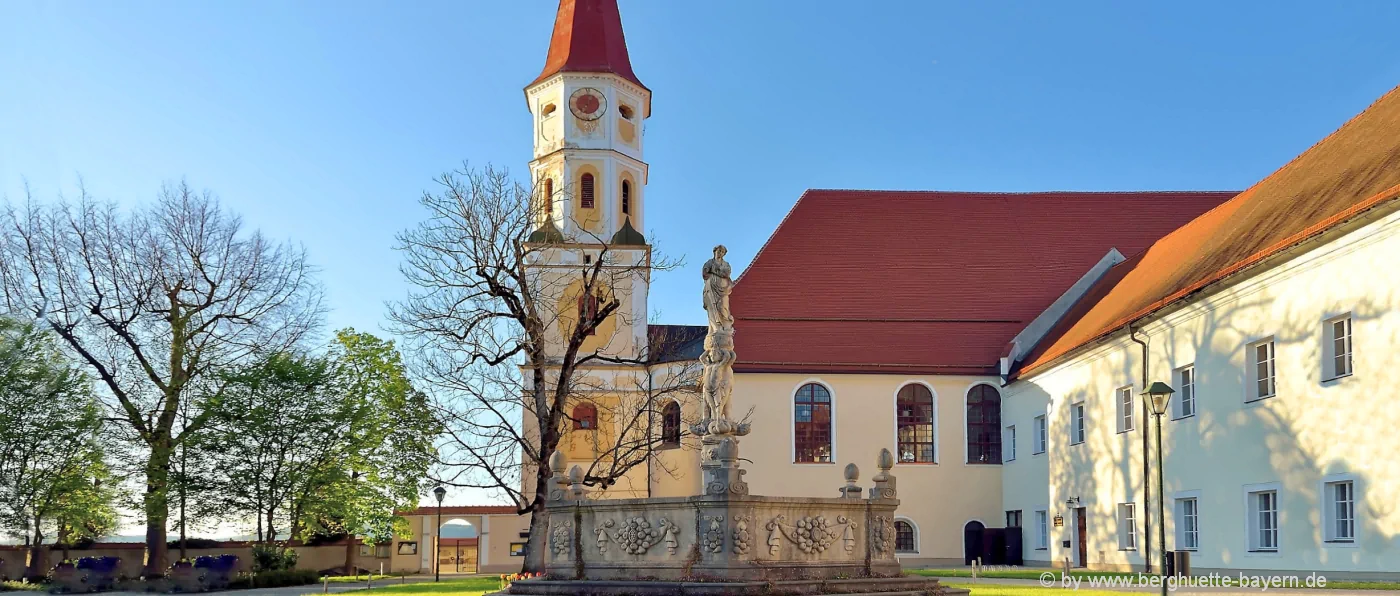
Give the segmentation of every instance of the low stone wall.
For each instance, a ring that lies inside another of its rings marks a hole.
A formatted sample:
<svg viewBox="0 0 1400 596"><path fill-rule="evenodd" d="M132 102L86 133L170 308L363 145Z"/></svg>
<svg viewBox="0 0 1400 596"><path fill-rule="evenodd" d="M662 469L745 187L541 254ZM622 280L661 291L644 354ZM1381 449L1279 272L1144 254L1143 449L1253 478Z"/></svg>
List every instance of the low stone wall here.
<svg viewBox="0 0 1400 596"><path fill-rule="evenodd" d="M109 556L121 558L118 576L132 578L141 577L146 558L144 543L98 543L92 548L69 550L68 558L99 557ZM341 542L317 546L295 545L290 547L298 553L297 569L321 571L339 570L345 565L346 545ZM252 544L245 542L227 542L214 548L188 548L185 555L190 558L231 554L239 557L236 572L251 572L253 563ZM14 545L0 546L0 578L18 579L25 576L30 552L29 547ZM354 563L357 567L377 573L381 561L388 572L390 559L363 555L358 541L354 548ZM63 559L63 550L50 550L46 546L44 567L46 574ZM168 551L163 569L169 569L180 557L179 548L173 548Z"/></svg>

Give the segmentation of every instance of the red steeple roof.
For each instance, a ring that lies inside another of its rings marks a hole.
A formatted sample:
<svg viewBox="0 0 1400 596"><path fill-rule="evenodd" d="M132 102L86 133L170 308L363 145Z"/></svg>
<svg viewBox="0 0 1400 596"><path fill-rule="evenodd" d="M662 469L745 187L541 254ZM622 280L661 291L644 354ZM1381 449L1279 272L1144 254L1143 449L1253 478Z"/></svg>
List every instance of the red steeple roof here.
<svg viewBox="0 0 1400 596"><path fill-rule="evenodd" d="M560 0L546 63L540 75L530 85L535 84L560 72L612 73L646 89L633 72L625 42L619 9L616 0Z"/></svg>

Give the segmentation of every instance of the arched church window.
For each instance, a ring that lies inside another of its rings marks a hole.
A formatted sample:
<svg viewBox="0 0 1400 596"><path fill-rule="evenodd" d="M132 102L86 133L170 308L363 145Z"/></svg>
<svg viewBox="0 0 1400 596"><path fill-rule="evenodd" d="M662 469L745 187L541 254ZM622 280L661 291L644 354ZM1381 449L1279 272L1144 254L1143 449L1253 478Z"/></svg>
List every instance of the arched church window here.
<svg viewBox="0 0 1400 596"><path fill-rule="evenodd" d="M894 524L895 530L895 547L897 553L917 553L917 541L915 528L909 521L903 520L896 520Z"/></svg>
<svg viewBox="0 0 1400 596"><path fill-rule="evenodd" d="M1000 394L993 386L985 384L980 384L973 387L968 391L966 404L967 412L967 462L973 464L1001 464L1001 447Z"/></svg>
<svg viewBox="0 0 1400 596"><path fill-rule="evenodd" d="M618 109L619 112L622 117L627 120L632 120L634 113L633 109L629 106L624 104L619 104Z"/></svg>
<svg viewBox="0 0 1400 596"><path fill-rule="evenodd" d="M681 430L681 408L679 403L675 401L671 401L663 407L662 416L662 441L664 446L678 446L680 442Z"/></svg>
<svg viewBox="0 0 1400 596"><path fill-rule="evenodd" d="M543 185L543 189L542 196L544 201L543 206L544 213L548 215L552 213L553 199L553 182L552 178L545 178Z"/></svg>
<svg viewBox="0 0 1400 596"><path fill-rule="evenodd" d="M621 210L624 215L630 215L631 184L629 180L621 180Z"/></svg>
<svg viewBox="0 0 1400 596"><path fill-rule="evenodd" d="M934 463L935 435L933 416L933 395L926 386L916 383L911 383L901 388L897 395L896 413L897 417L897 451L900 463Z"/></svg>
<svg viewBox="0 0 1400 596"><path fill-rule="evenodd" d="M599 303L599 299L597 295L590 293L582 293L578 298L579 324L584 324L589 321L593 321L598 317ZM596 323L587 333L587 335L594 335L596 332Z"/></svg>
<svg viewBox="0 0 1400 596"><path fill-rule="evenodd" d="M597 409L595 405L587 402L583 402L576 405L573 409L571 417L573 418L573 428L576 430L595 430L597 427Z"/></svg>
<svg viewBox="0 0 1400 596"><path fill-rule="evenodd" d="M580 198L581 208L586 209L593 209L595 202L595 187L594 176L590 173L586 173L582 175L580 182Z"/></svg>
<svg viewBox="0 0 1400 596"><path fill-rule="evenodd" d="M553 115L557 108L555 104L551 103L544 106L541 111L541 117L545 118L549 117Z"/></svg>
<svg viewBox="0 0 1400 596"><path fill-rule="evenodd" d="M832 431L831 424L832 402L830 392L822 385L815 383L808 383L799 388L794 399L794 417L795 461L801 463L828 463L832 461Z"/></svg>

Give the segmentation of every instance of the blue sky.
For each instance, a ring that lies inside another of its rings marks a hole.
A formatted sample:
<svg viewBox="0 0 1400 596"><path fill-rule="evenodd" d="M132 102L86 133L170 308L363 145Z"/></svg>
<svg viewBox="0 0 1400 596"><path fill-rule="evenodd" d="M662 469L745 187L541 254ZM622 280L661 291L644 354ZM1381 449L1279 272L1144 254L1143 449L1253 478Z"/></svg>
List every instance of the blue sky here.
<svg viewBox="0 0 1400 596"><path fill-rule="evenodd" d="M1391 1L1301 2L858 2L826 0L621 1L635 72L654 92L654 114L647 124L648 236L668 255L686 257L687 268L657 277L650 302L665 323L701 323L698 269L715 243L726 243L736 266L745 266L805 188L853 188L1026 191L1045 190L1242 189L1286 162L1400 82L1400 3ZM381 331L385 302L404 295L392 236L422 217L415 200L437 174L462 163L505 165L521 176L530 157L530 122L521 90L542 68L556 4L553 0L398 2L335 1L66 2L0 1L0 194L19 200L25 179L42 200L73 192L80 175L96 197L130 203L151 201L163 181L183 179L216 193L251 226L306 245L329 292L331 327Z"/></svg>
<svg viewBox="0 0 1400 596"><path fill-rule="evenodd" d="M1239 189L1268 174L1400 81L1400 3L1170 2L1014 2L978 3L805 1L621 1L635 71L654 91L654 113L647 126L649 236L668 254L687 258L687 268L658 277L651 302L665 322L700 323L697 270L715 243L729 244L734 263L745 265L805 188L978 190ZM415 200L435 175L462 162L507 166L520 175L530 155L530 124L521 89L542 67L556 3L549 0L498 2L9 2L0 3L0 192L15 200L26 178L41 199L73 192L80 174L97 197L132 203L150 201L163 181L182 178L216 193L250 225L306 245L329 291L332 327L381 330L384 302L403 295L392 235L421 218Z"/></svg>

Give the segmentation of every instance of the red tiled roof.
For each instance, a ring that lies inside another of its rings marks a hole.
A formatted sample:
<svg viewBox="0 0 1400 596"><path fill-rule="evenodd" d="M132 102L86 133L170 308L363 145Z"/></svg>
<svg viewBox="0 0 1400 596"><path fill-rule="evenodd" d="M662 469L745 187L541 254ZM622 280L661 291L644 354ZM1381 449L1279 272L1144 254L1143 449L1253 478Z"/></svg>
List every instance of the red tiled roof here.
<svg viewBox="0 0 1400 596"><path fill-rule="evenodd" d="M562 72L613 73L646 89L633 72L625 41L619 9L616 0L560 0L546 63L540 75L529 86Z"/></svg>
<svg viewBox="0 0 1400 596"><path fill-rule="evenodd" d="M1114 247L1127 256L1146 249L1153 241L1236 194L1232 192L1075 192L1003 193L810 190L804 194L737 282L731 301L736 320L737 371L844 372L885 372L907 374L996 374L999 356L1013 337Z"/></svg>
<svg viewBox="0 0 1400 596"><path fill-rule="evenodd" d="M516 514L518 510L515 506L445 506L441 507L441 514L446 515L497 515ZM413 510L396 512L397 516L424 515L438 515L438 507L430 505L419 507Z"/></svg>
<svg viewBox="0 0 1400 596"><path fill-rule="evenodd" d="M1028 355L1020 375L1042 367L1084 345L1266 259L1400 195L1400 87L1395 88L1329 136L1251 188L1162 238L1139 258L1119 264L1106 287L1098 288L1082 315L1064 323Z"/></svg>

